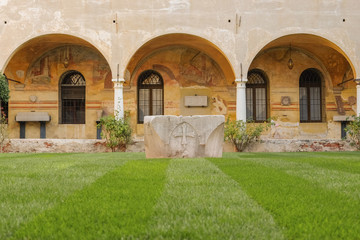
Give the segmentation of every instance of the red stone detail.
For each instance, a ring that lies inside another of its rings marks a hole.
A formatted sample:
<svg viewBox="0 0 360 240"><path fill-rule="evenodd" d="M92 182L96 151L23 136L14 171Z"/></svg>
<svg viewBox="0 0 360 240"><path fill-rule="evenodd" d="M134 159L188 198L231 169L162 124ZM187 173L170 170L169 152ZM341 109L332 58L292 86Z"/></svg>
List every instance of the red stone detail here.
<svg viewBox="0 0 360 240"><path fill-rule="evenodd" d="M55 144L52 143L44 142L44 146L45 144L46 148L49 148L53 146Z"/></svg>

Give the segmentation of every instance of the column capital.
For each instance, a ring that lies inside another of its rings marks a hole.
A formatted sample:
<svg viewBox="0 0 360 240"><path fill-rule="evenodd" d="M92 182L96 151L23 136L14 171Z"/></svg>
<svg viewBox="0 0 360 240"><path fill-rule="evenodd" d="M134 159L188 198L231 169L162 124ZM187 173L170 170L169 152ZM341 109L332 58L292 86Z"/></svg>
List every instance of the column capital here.
<svg viewBox="0 0 360 240"><path fill-rule="evenodd" d="M245 78L240 79L242 78L239 78L235 79L235 82L238 83L245 83L249 80Z"/></svg>
<svg viewBox="0 0 360 240"><path fill-rule="evenodd" d="M241 79L235 79L236 85L237 83L237 88L246 88L246 84L248 80L245 78Z"/></svg>
<svg viewBox="0 0 360 240"><path fill-rule="evenodd" d="M124 78L120 78L118 79L112 79L112 81L114 84L114 88L119 88L123 87L123 82L124 84L125 80Z"/></svg>
<svg viewBox="0 0 360 240"><path fill-rule="evenodd" d="M354 82L358 85L356 86L360 86L360 79L354 79Z"/></svg>
<svg viewBox="0 0 360 240"><path fill-rule="evenodd" d="M125 81L125 79L123 78L120 78L116 79L112 79L112 82L117 83L124 83Z"/></svg>

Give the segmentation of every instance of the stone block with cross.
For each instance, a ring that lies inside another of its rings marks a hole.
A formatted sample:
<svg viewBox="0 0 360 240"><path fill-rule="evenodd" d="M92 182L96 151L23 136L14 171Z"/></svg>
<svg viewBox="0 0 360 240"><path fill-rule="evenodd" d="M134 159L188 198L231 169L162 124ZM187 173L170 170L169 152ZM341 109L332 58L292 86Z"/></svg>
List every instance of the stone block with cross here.
<svg viewBox="0 0 360 240"><path fill-rule="evenodd" d="M144 120L144 132L146 158L155 158L170 157L179 158L192 157L221 157L223 148L224 128L225 117L222 115L208 115L186 116L146 116Z"/></svg>

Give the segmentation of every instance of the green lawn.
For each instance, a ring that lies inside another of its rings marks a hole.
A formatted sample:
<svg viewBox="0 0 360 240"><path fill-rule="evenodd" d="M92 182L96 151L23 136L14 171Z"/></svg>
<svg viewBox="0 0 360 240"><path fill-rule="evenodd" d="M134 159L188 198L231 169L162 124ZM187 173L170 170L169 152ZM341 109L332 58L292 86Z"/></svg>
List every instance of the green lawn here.
<svg viewBox="0 0 360 240"><path fill-rule="evenodd" d="M360 152L336 153L226 153L221 159L157 159L147 160L143 153L64 154L0 154L0 239L359 239L360 233Z"/></svg>

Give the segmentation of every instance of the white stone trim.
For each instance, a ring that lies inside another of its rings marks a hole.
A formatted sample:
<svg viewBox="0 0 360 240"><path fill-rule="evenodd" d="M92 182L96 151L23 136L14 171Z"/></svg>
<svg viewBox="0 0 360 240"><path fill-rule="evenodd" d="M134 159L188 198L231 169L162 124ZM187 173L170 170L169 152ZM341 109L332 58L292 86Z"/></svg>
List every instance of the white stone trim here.
<svg viewBox="0 0 360 240"><path fill-rule="evenodd" d="M236 85L237 83L236 90L237 88L236 95L236 120L239 120L246 121L246 82L249 80L245 79L235 79Z"/></svg>
<svg viewBox="0 0 360 240"><path fill-rule="evenodd" d="M112 81L114 84L114 114L116 119L123 119L124 117L124 112L123 93L123 83L126 81L122 78L118 79L112 79Z"/></svg>

